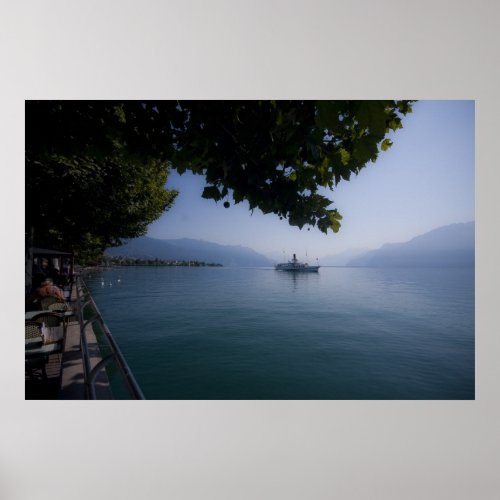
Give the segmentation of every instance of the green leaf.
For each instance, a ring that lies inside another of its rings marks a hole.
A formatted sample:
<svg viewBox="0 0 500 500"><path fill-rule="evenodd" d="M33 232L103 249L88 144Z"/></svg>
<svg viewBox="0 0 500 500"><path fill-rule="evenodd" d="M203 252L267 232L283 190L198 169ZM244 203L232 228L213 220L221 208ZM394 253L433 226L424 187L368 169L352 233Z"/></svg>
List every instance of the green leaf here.
<svg viewBox="0 0 500 500"><path fill-rule="evenodd" d="M334 233L337 233L340 229L341 225L340 220L342 220L342 216L340 214L337 210L329 211L329 213L330 227Z"/></svg>
<svg viewBox="0 0 500 500"><path fill-rule="evenodd" d="M239 191L235 190L233 192L233 199L235 203L235 204L239 203L244 200L244 196Z"/></svg>
<svg viewBox="0 0 500 500"><path fill-rule="evenodd" d="M381 150L383 151L387 151L393 144L391 140L387 138L381 143Z"/></svg>
<svg viewBox="0 0 500 500"><path fill-rule="evenodd" d="M202 196L203 198L208 199L213 199L216 201L220 200L222 198L221 194L219 190L216 186L206 186L203 191Z"/></svg>
<svg viewBox="0 0 500 500"><path fill-rule="evenodd" d="M370 134L380 139L384 137L386 130L386 121L388 117L385 111L386 101L361 101L356 117L360 127L363 129L368 127Z"/></svg>
<svg viewBox="0 0 500 500"><path fill-rule="evenodd" d="M342 165L346 166L349 162L351 158L351 154L346 150L344 148L340 148L339 152L340 158Z"/></svg>
<svg viewBox="0 0 500 500"><path fill-rule="evenodd" d="M403 126L400 119L398 118L394 118L388 122L388 128L393 129L391 130L395 131L404 127Z"/></svg>
<svg viewBox="0 0 500 500"><path fill-rule="evenodd" d="M335 134L341 134L345 132L345 124L340 120L341 108L341 104L334 101L318 101L316 119L316 124L322 129L326 129Z"/></svg>
<svg viewBox="0 0 500 500"><path fill-rule="evenodd" d="M376 159L378 151L377 140L374 136L369 135L361 138L356 144L353 154L354 158L362 165L366 163L371 160L373 161Z"/></svg>
<svg viewBox="0 0 500 500"><path fill-rule="evenodd" d="M120 123L126 123L126 117L125 112L123 108L123 104L118 105L114 106L114 113Z"/></svg>

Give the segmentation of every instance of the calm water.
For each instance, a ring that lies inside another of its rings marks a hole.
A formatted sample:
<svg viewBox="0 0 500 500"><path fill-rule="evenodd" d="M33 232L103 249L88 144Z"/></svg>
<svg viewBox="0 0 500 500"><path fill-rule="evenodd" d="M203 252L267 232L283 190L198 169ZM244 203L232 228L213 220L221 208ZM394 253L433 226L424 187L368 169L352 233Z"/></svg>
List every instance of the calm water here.
<svg viewBox="0 0 500 500"><path fill-rule="evenodd" d="M405 269L321 268L318 274L295 275L264 268L137 268L114 269L91 274L86 280L102 314L148 399L474 399L474 269Z"/></svg>

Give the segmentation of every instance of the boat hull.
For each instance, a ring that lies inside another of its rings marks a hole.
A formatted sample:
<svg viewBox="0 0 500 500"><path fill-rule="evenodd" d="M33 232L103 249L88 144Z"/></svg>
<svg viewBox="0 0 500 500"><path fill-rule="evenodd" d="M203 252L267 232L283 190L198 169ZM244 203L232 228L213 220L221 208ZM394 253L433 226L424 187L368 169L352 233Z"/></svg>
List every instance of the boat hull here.
<svg viewBox="0 0 500 500"><path fill-rule="evenodd" d="M278 271L288 272L303 273L309 273L318 272L320 266L303 266L305 267L295 266L278 265L274 268Z"/></svg>

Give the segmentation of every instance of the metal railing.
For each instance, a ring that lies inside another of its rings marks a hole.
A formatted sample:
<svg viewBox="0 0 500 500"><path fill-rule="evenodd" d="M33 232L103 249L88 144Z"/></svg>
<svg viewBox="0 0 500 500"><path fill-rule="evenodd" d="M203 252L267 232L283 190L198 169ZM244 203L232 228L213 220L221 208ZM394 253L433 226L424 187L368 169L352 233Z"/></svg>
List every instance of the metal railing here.
<svg viewBox="0 0 500 500"><path fill-rule="evenodd" d="M87 286L81 277L77 276L75 284L78 320L80 327L80 336L83 361L86 395L88 399L98 399L96 391L96 379L101 370L113 362L118 368L129 395L131 399L145 399L144 395L125 359L112 335L104 321L98 308ZM95 334L94 324L97 323L103 335L106 342L105 346L110 352L106 355L101 348L101 358L94 367L92 367L86 330L90 324ZM85 319L84 310L90 305L91 313L90 318Z"/></svg>

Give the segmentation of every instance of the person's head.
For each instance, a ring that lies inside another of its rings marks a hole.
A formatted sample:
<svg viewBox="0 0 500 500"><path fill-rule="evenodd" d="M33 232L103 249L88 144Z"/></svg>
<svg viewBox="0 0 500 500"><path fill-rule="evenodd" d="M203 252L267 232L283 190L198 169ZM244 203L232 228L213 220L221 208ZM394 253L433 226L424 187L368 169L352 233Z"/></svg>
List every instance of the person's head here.
<svg viewBox="0 0 500 500"><path fill-rule="evenodd" d="M48 260L49 259L43 258L41 260L41 267L43 268L47 268L49 263L48 264Z"/></svg>

